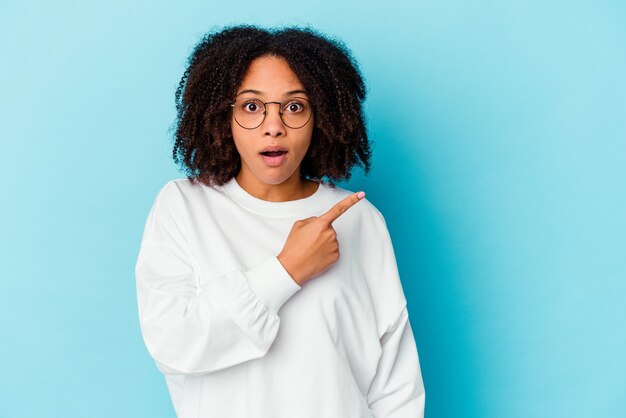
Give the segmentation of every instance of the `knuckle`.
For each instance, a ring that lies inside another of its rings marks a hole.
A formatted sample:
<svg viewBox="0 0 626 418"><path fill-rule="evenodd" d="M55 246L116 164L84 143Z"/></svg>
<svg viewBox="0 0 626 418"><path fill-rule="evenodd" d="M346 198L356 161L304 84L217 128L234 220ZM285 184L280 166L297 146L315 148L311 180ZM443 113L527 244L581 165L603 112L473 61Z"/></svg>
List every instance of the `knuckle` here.
<svg viewBox="0 0 626 418"><path fill-rule="evenodd" d="M329 222L324 218L317 218L317 224L320 229L327 229L329 224Z"/></svg>

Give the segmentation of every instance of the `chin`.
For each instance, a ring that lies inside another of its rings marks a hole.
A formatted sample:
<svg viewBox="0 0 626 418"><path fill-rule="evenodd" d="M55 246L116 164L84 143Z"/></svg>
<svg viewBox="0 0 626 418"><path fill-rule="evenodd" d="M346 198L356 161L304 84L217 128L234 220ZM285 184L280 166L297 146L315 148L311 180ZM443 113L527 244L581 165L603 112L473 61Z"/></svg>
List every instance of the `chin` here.
<svg viewBox="0 0 626 418"><path fill-rule="evenodd" d="M285 174L282 170L274 170L274 175L267 175L258 176L259 180L267 184L275 185L282 184L294 175L294 171L290 172L289 174Z"/></svg>

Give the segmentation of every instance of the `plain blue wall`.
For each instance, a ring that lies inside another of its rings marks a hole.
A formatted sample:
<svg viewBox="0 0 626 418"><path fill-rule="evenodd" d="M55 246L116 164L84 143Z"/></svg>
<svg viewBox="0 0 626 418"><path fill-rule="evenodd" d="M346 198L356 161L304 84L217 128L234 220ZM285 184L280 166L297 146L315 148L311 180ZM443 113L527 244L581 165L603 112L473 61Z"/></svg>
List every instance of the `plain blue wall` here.
<svg viewBox="0 0 626 418"><path fill-rule="evenodd" d="M626 122L626 4L616 1L449 1L364 2L190 1L183 7L178 2L64 1L4 1L0 6L1 229L0 354L4 361L0 383L0 417L174 417L164 381L143 346L137 319L134 268L144 222L156 192L168 179L182 177L171 160L169 129L174 117L174 92L193 44L210 28L235 23L312 25L345 41L359 61L369 87L368 121L374 146L373 172L365 177L359 170L345 188L364 191L385 216L393 239L421 360L427 393L427 418L626 417Z"/></svg>

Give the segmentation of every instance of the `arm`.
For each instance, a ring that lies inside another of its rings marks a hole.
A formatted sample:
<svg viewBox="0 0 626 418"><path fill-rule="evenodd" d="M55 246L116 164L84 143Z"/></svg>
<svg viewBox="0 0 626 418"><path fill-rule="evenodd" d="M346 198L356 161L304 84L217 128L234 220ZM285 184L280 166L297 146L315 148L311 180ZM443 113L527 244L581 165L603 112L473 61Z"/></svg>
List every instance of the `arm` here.
<svg viewBox="0 0 626 418"><path fill-rule="evenodd" d="M214 372L265 355L276 337L280 321L277 311L291 296L301 288L289 275L276 256L271 256L249 269L231 270L201 286L198 274L190 257L183 231L162 200L161 190L148 216L135 270L140 324L145 344L160 370L167 374L201 374Z"/></svg>
<svg viewBox="0 0 626 418"><path fill-rule="evenodd" d="M408 316L407 303L403 290L391 237L384 216L376 209L370 223L371 228L363 229L367 231L366 241L373 243L368 255L370 282L377 301L376 305L379 328L378 333L382 351L378 361L376 373L370 385L367 395L368 405L376 418L424 418L425 393L416 345Z"/></svg>
<svg viewBox="0 0 626 418"><path fill-rule="evenodd" d="M369 406L376 418L424 418L425 394L416 346L406 307L405 305L398 317L381 339L382 352L375 377L369 389L367 398Z"/></svg>

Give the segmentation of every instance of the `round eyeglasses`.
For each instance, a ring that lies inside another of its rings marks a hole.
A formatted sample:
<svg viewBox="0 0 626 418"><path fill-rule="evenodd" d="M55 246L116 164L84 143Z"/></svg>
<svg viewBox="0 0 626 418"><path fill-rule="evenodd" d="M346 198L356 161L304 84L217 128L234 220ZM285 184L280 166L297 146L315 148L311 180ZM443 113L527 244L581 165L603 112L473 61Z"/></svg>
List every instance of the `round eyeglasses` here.
<svg viewBox="0 0 626 418"><path fill-rule="evenodd" d="M238 98L231 104L235 121L244 129L254 129L260 126L264 122L267 112L266 106L269 104L276 104L280 105L279 114L282 121L286 126L293 129L297 129L301 128L307 124L311 118L312 114L311 105L307 99L300 97L296 97L283 102L264 102L255 98Z"/></svg>

